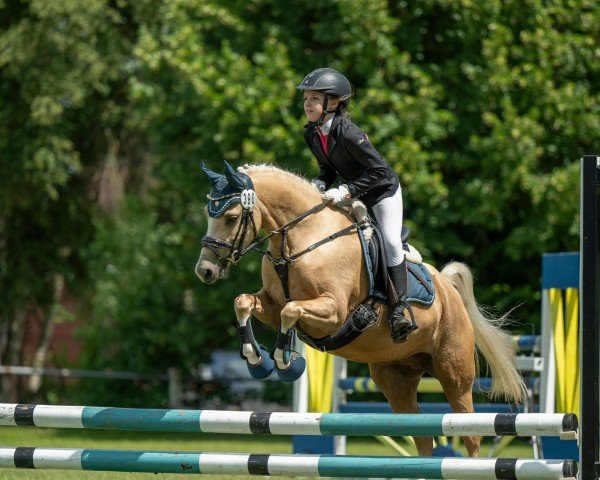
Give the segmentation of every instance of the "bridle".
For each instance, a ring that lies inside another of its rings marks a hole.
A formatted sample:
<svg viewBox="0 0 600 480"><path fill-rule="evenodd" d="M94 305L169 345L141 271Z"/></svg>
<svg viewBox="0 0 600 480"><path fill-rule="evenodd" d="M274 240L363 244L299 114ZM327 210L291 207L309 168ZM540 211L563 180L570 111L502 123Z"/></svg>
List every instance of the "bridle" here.
<svg viewBox="0 0 600 480"><path fill-rule="evenodd" d="M254 190L245 190L240 193L235 193L219 197L212 197L207 194L208 201L220 201L239 196L243 208L242 213L242 218L232 242L228 242L224 240L206 235L201 240L201 246L209 249L218 258L221 263L221 267L226 269L233 265L237 264L245 253L253 248L255 241L259 238L253 211L253 208L257 200ZM250 225L252 226L254 239L248 247L242 248ZM218 249L225 249L229 251L227 255L222 254Z"/></svg>
<svg viewBox="0 0 600 480"><path fill-rule="evenodd" d="M287 231L306 218L321 211L328 206L329 202L320 203L296 217L284 225L272 231L263 237L259 236L254 217L253 208L254 204L248 208L244 204L244 196L242 196L242 218L234 238L231 242L208 236L204 236L201 241L202 246L212 251L221 263L222 268L227 269L232 265L237 264L248 251L255 250L267 258L273 265L282 283L285 299L291 301L288 284L288 268L296 259L326 243L330 242L339 237L356 231L362 224L358 221L314 243L300 252L290 255L285 254ZM280 258L273 257L272 253L266 249L262 248L263 243L275 235L281 235ZM250 225L252 226L254 237L247 247L242 247ZM219 249L229 250L226 256L222 254ZM214 199L209 197L209 200L219 200L222 198Z"/></svg>

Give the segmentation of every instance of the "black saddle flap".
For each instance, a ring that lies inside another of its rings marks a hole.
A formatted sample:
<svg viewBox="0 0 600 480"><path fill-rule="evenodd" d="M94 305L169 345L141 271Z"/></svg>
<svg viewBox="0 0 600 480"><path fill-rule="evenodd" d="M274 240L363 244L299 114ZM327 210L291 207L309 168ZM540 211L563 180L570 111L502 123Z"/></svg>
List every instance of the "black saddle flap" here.
<svg viewBox="0 0 600 480"><path fill-rule="evenodd" d="M373 229L373 233L370 242L368 243L369 253L373 275L373 290L380 292L386 296L388 292L388 275L387 271L385 243L383 236L377 225L372 225Z"/></svg>

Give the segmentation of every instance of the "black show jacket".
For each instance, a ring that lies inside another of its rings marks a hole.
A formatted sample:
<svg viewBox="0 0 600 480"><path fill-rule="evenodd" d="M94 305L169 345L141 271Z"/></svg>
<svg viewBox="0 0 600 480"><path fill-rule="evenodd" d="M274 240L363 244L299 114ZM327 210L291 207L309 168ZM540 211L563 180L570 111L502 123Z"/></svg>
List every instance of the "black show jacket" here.
<svg viewBox="0 0 600 480"><path fill-rule="evenodd" d="M363 132L346 117L336 115L332 123L328 137L328 155L323 151L316 124L307 124L305 132L305 141L313 154L316 158L320 168L319 174L316 178L324 182L327 188L331 186L339 175L347 186L352 198L359 197L370 208L380 200L394 195L399 186L399 179L388 163L377 151Z"/></svg>

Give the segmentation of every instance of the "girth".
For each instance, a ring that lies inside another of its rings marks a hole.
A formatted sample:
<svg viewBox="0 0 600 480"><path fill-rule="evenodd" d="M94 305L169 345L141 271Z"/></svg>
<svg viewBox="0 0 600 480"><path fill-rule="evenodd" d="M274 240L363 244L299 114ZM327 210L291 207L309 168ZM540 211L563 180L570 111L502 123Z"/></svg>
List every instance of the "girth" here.
<svg viewBox="0 0 600 480"><path fill-rule="evenodd" d="M303 342L316 349L325 352L340 349L352 342L366 330L375 324L378 319L378 313L374 308L371 303L367 302L358 306L350 315L336 334L318 339L313 338L304 332L297 323L296 328L299 337Z"/></svg>

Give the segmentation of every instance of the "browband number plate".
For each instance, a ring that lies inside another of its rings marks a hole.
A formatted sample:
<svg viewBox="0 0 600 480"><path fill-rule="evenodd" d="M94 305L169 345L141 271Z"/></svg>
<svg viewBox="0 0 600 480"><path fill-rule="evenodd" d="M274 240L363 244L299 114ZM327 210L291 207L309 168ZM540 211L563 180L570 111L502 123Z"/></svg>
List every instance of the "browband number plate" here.
<svg viewBox="0 0 600 480"><path fill-rule="evenodd" d="M252 209L257 202L257 197L255 191L251 189L246 189L241 192L241 196L240 200L241 204L244 209L248 210Z"/></svg>

